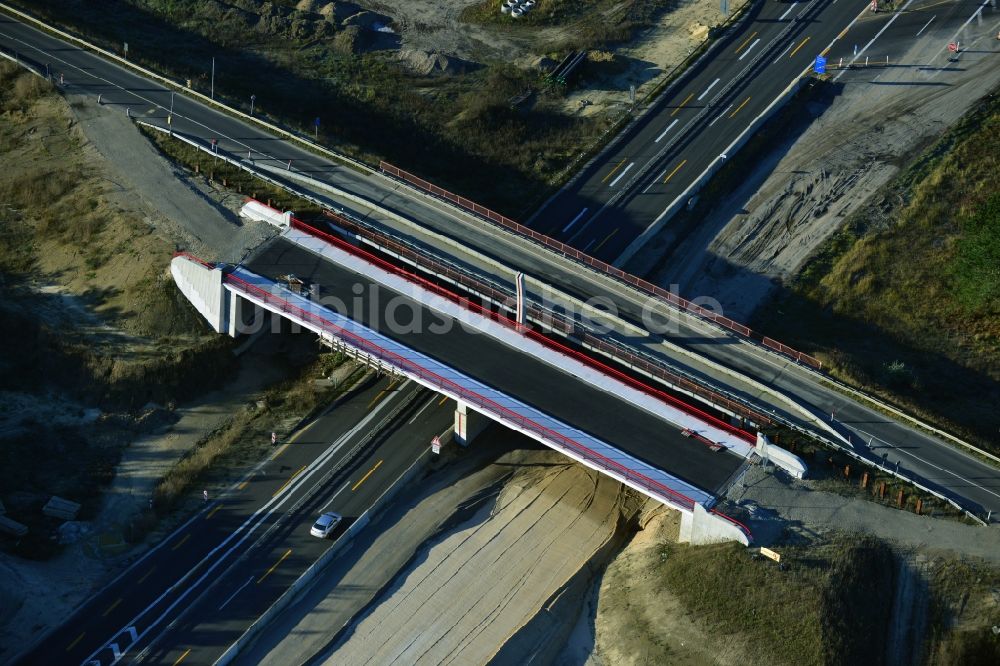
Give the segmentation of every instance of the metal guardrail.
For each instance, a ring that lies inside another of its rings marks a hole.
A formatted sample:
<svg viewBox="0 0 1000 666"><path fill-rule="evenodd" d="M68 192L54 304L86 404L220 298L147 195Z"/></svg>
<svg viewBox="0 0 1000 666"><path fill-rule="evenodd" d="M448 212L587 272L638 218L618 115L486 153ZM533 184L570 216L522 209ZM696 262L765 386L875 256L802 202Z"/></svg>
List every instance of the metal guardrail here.
<svg viewBox="0 0 1000 666"><path fill-rule="evenodd" d="M621 343L591 333L579 322L553 310L539 305L534 301L528 301L527 318L576 340L625 365L703 399L715 407L721 407L749 421L759 427L772 425L771 418L733 395L726 396L718 387L709 388L691 376L660 360L624 347ZM513 290L475 276L436 257L431 256L402 239L388 236L342 214L324 211L325 215L346 232L359 236L382 250L401 257L416 267L446 279L494 303L511 313L516 308Z"/></svg>
<svg viewBox="0 0 1000 666"><path fill-rule="evenodd" d="M442 392L454 395L471 405L492 413L502 422L512 423L525 430L533 432L568 449L602 469L622 476L627 480L688 510L693 510L694 500L652 479L583 446L562 434L557 432L427 369L402 356L293 304L279 296L231 274L226 274L223 279L227 284L285 313L290 314L317 327L329 335L339 338L343 342L400 369L406 374L418 377L428 385Z"/></svg>
<svg viewBox="0 0 1000 666"><path fill-rule="evenodd" d="M520 236L536 242L564 256L601 272L640 290L672 306L723 327L750 341L764 345L796 361L818 369L822 369L822 363L818 359L785 345L775 346L776 342L754 331L745 325L701 307L669 291L578 250L574 247L545 235L470 200L450 192L412 174L383 161L378 167L385 173L441 199L448 201L474 213L480 217Z"/></svg>

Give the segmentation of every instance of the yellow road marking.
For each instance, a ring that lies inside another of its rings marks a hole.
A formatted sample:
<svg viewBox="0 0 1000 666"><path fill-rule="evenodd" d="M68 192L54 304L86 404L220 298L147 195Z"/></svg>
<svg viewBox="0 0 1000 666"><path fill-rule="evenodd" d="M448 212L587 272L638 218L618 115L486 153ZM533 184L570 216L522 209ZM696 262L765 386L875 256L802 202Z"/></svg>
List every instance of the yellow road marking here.
<svg viewBox="0 0 1000 666"><path fill-rule="evenodd" d="M789 58L794 57L795 54L809 41L810 37L806 36L808 37L804 38L802 42L790 53Z"/></svg>
<svg viewBox="0 0 1000 666"><path fill-rule="evenodd" d="M190 647L183 653L181 655L173 664L173 666L176 666L182 662L188 655L191 651Z"/></svg>
<svg viewBox="0 0 1000 666"><path fill-rule="evenodd" d="M756 31L748 37L735 51L734 53L739 53L755 36L759 33Z"/></svg>
<svg viewBox="0 0 1000 666"><path fill-rule="evenodd" d="M273 493L272 497L276 496L279 493L287 487L295 477L303 471L307 467L304 465L288 478L282 486L281 486Z"/></svg>
<svg viewBox="0 0 1000 666"><path fill-rule="evenodd" d="M122 598L118 598L115 602L112 603L102 615L102 617L105 617L115 609L123 600Z"/></svg>
<svg viewBox="0 0 1000 666"><path fill-rule="evenodd" d="M683 167L687 160L685 159L679 163L669 175L667 175L663 182L665 184Z"/></svg>
<svg viewBox="0 0 1000 666"><path fill-rule="evenodd" d="M285 559L291 554L292 550L288 549L278 560L262 577L257 580L257 584L259 584L271 574L280 564Z"/></svg>
<svg viewBox="0 0 1000 666"><path fill-rule="evenodd" d="M69 644L66 649L67 652L71 651L80 641L84 636L86 632L81 632L78 637Z"/></svg>
<svg viewBox="0 0 1000 666"><path fill-rule="evenodd" d="M826 56L830 49L830 47L827 47L822 51L820 55L824 57L826 57Z"/></svg>
<svg viewBox="0 0 1000 666"><path fill-rule="evenodd" d="M279 448L272 457L272 460L282 455L289 446L291 442L287 442L280 447ZM245 481L243 485L247 484Z"/></svg>
<svg viewBox="0 0 1000 666"><path fill-rule="evenodd" d="M627 158L623 158L621 162L616 165L604 178L601 182L603 183L607 181L625 162Z"/></svg>
<svg viewBox="0 0 1000 666"><path fill-rule="evenodd" d="M189 533L188 533L170 549L172 550L176 550L179 548L190 538L191 534Z"/></svg>
<svg viewBox="0 0 1000 666"><path fill-rule="evenodd" d="M239 490L243 490L248 484L249 480L245 480L237 486Z"/></svg>
<svg viewBox="0 0 1000 666"><path fill-rule="evenodd" d="M365 474L352 488L352 492L356 490L361 484L365 482L370 475L382 464L383 460L379 460L374 466L374 467Z"/></svg>
<svg viewBox="0 0 1000 666"><path fill-rule="evenodd" d="M442 406L447 402L448 398L449 397L445 396L438 402L438 406Z"/></svg>
<svg viewBox="0 0 1000 666"><path fill-rule="evenodd" d="M381 400L384 395L386 394L389 389L387 388L379 392L372 401L368 404L366 409L371 409L377 402Z"/></svg>
<svg viewBox="0 0 1000 666"><path fill-rule="evenodd" d="M845 28L838 36L837 39L843 39L846 35L848 32L849 28Z"/></svg>
<svg viewBox="0 0 1000 666"><path fill-rule="evenodd" d="M613 237L618 230L618 228L616 228L595 247L593 251L595 253L609 240Z"/></svg>
<svg viewBox="0 0 1000 666"><path fill-rule="evenodd" d="M148 572L137 581L137 583L141 584L142 583L153 573L157 566L153 566Z"/></svg>
<svg viewBox="0 0 1000 666"><path fill-rule="evenodd" d="M222 504L220 503L207 514L206 519L208 519L212 517L218 510L222 508Z"/></svg>
<svg viewBox="0 0 1000 666"><path fill-rule="evenodd" d="M681 110L690 100L694 95L694 93L691 93L671 114L672 117Z"/></svg>
<svg viewBox="0 0 1000 666"><path fill-rule="evenodd" d="M751 98L751 97L747 96L749 97L741 103L732 113L729 117L732 118L748 103Z"/></svg>

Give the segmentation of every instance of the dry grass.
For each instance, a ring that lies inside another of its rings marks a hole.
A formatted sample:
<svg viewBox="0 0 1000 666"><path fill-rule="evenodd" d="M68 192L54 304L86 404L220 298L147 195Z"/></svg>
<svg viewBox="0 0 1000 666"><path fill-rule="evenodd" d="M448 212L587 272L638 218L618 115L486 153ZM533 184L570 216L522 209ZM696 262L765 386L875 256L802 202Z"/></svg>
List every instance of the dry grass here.
<svg viewBox="0 0 1000 666"><path fill-rule="evenodd" d="M995 449L1000 418L1000 308L1000 246L1000 198L996 193L996 175L1000 170L1000 96L988 97L976 110L921 157L817 252L790 290L758 315L756 325L765 332L823 357L833 374L884 396Z"/></svg>

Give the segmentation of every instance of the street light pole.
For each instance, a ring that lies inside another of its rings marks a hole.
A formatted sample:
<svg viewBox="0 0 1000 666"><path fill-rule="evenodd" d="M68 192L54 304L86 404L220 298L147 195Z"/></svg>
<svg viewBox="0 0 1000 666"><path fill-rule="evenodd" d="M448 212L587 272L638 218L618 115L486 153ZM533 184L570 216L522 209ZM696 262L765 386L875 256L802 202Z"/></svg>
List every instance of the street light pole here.
<svg viewBox="0 0 1000 666"><path fill-rule="evenodd" d="M169 115L171 115L172 117L174 105L174 96L175 94L172 90L170 100L170 110Z"/></svg>
<svg viewBox="0 0 1000 666"><path fill-rule="evenodd" d="M211 77L211 81L210 98L214 101L214 86L215 64L215 57L212 58Z"/></svg>
<svg viewBox="0 0 1000 666"><path fill-rule="evenodd" d="M253 114L254 106L255 98L256 98L255 94L251 94L250 99L251 103L250 112L251 117Z"/></svg>

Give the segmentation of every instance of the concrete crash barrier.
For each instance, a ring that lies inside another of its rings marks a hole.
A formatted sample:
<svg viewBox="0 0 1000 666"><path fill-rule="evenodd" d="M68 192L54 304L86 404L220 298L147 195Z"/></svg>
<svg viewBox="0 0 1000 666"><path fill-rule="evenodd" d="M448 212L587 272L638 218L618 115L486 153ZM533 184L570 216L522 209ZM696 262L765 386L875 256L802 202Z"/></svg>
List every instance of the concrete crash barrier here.
<svg viewBox="0 0 1000 666"><path fill-rule="evenodd" d="M771 443L763 433L758 432L756 447L756 452L761 458L774 464L785 471L793 477L799 479L804 478L807 471L807 467L803 460L794 454Z"/></svg>
<svg viewBox="0 0 1000 666"><path fill-rule="evenodd" d="M266 222L280 229L284 229L290 226L292 215L291 211L282 212L256 200L251 198L247 198L239 213L241 217L255 221L261 221Z"/></svg>
<svg viewBox="0 0 1000 666"><path fill-rule="evenodd" d="M691 512L685 511L681 513L681 522L678 542L683 543L688 543L696 545L734 541L741 543L745 546L749 546L753 540L752 534L748 528L737 521L716 511L709 511L697 502Z"/></svg>

